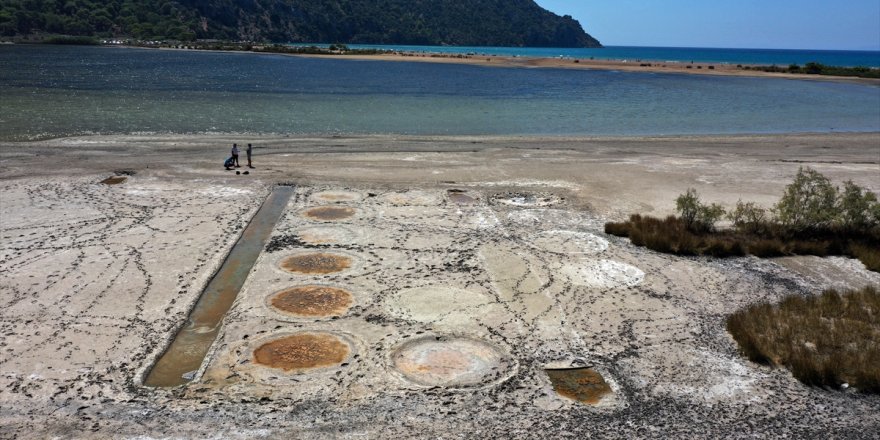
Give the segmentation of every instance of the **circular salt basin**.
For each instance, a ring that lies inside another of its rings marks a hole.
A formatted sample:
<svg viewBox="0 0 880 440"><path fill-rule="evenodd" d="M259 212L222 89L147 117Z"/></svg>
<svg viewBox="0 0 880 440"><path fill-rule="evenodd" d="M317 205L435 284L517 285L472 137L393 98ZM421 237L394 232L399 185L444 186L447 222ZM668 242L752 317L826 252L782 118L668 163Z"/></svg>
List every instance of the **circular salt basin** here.
<svg viewBox="0 0 880 440"><path fill-rule="evenodd" d="M386 305L390 314L402 319L423 322L432 322L448 316L456 312L465 312L470 308L474 308L490 303L494 300L485 294L442 285L436 285L402 290L391 296Z"/></svg>
<svg viewBox="0 0 880 440"><path fill-rule="evenodd" d="M297 235L302 242L315 245L349 243L353 242L357 235L352 231L345 228L334 226L324 226L322 227L315 227L302 229L297 231Z"/></svg>
<svg viewBox="0 0 880 440"><path fill-rule="evenodd" d="M322 206L307 209L302 212L302 215L311 220L326 221L326 222L344 220L353 217L357 212L356 208L337 206Z"/></svg>
<svg viewBox="0 0 880 440"><path fill-rule="evenodd" d="M564 275L575 285L603 288L629 287L640 284L644 279L645 273L636 267L623 263L605 259L601 260L584 260L578 263L564 265L559 271Z"/></svg>
<svg viewBox="0 0 880 440"><path fill-rule="evenodd" d="M353 191L335 190L328 191L323 191L312 194L311 198L316 201L333 203L357 201L362 200L363 198L362 194Z"/></svg>
<svg viewBox="0 0 880 440"><path fill-rule="evenodd" d="M287 315L306 318L338 316L344 315L354 302L352 294L345 290L333 287L321 285L308 285L289 288L271 295L268 299L268 305L275 310Z"/></svg>
<svg viewBox="0 0 880 440"><path fill-rule="evenodd" d="M406 343L394 352L391 359L393 368L404 376L406 380L423 386L440 386L454 388L463 388L486 385L502 379L513 367L513 361L494 346L482 341L466 338L454 338L428 337Z"/></svg>
<svg viewBox="0 0 880 440"><path fill-rule="evenodd" d="M342 364L349 356L352 351L350 344L334 334L321 332L305 332L282 337L266 342L253 351L253 357L256 364L289 372L295 372L332 367Z"/></svg>
<svg viewBox="0 0 880 440"><path fill-rule="evenodd" d="M440 197L436 194L418 190L414 190L412 191L408 191L387 193L380 196L381 201L397 206L432 206L440 204Z"/></svg>
<svg viewBox="0 0 880 440"><path fill-rule="evenodd" d="M477 203L478 199L476 195L467 194L467 191L463 190L455 189L447 190L447 196L448 200L456 204L466 205L475 204Z"/></svg>
<svg viewBox="0 0 880 440"><path fill-rule="evenodd" d="M310 275L321 275L341 272L350 268L353 266L353 258L349 256L340 254L319 252L307 253L289 256L281 260L280 265L281 269L292 273Z"/></svg>
<svg viewBox="0 0 880 440"><path fill-rule="evenodd" d="M552 230L535 234L531 236L530 243L534 247L551 252L570 254L595 254L603 252L608 248L609 244L607 240L603 238L590 233L564 230Z"/></svg>

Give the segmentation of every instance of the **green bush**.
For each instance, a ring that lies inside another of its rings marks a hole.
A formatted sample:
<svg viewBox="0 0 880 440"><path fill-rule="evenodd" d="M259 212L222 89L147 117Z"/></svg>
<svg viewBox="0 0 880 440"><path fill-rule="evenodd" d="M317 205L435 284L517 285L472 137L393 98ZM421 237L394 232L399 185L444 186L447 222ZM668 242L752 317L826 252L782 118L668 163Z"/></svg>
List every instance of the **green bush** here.
<svg viewBox="0 0 880 440"><path fill-rule="evenodd" d="M806 73L811 74L821 74L825 68L825 66L819 63L814 62L810 62L805 65L804 70Z"/></svg>
<svg viewBox="0 0 880 440"><path fill-rule="evenodd" d="M783 197L775 208L778 221L787 228L797 232L829 226L836 216L837 189L833 186L828 178L812 169L801 167L795 177L794 182L786 187Z"/></svg>
<svg viewBox="0 0 880 440"><path fill-rule="evenodd" d="M706 231L713 231L718 220L719 220L725 215L725 211L721 205L714 203L707 205L701 205L699 208L697 218L697 224L700 229Z"/></svg>
<svg viewBox="0 0 880 440"><path fill-rule="evenodd" d="M758 206L753 202L743 203L740 199L734 209L728 213L727 217L733 224L734 228L741 232L756 233L760 232L766 228L767 215L765 209Z"/></svg>
<svg viewBox="0 0 880 440"><path fill-rule="evenodd" d="M681 217L671 216L663 220L646 216L632 215L628 222L606 223L605 231L610 234L630 238L632 244L660 252L681 255L707 255L717 257L740 256L750 254L759 257L775 257L789 255L844 255L857 258L870 270L880 272L880 206L875 195L849 181L844 183L844 191L840 194L827 178L813 170L801 168L792 184L787 187L785 195L774 210L777 215L775 220L767 220L767 211L753 203L738 201L735 208L727 215L735 227L731 230L716 231L713 226L725 211L718 204L702 204L696 191L692 187L676 199L676 207Z"/></svg>
<svg viewBox="0 0 880 440"><path fill-rule="evenodd" d="M697 192L694 188L688 188L685 194L680 195L676 200L676 208L687 229L694 231L710 231L714 230L715 224L725 213L723 208L717 204L706 205L702 203Z"/></svg>
<svg viewBox="0 0 880 440"><path fill-rule="evenodd" d="M880 206L875 194L862 188L850 181L846 181L842 192L839 196L838 205L839 214L838 219L840 226L847 230L863 230L871 228L877 225L880 220L877 216L876 212Z"/></svg>

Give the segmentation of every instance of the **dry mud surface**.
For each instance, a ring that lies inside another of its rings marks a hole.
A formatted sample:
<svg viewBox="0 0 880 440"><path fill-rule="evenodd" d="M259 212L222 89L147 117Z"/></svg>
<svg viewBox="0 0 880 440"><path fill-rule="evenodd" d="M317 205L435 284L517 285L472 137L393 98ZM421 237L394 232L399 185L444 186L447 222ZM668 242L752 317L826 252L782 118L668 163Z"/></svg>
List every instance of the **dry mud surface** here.
<svg viewBox="0 0 880 440"><path fill-rule="evenodd" d="M0 438L875 438L880 430L880 397L803 386L786 371L754 364L741 357L723 325L726 316L742 306L791 294L812 295L826 288L880 283L879 275L846 258L727 259L685 258L654 253L602 232L602 224L634 212L670 214L675 196L692 185L708 200L730 205L740 198L772 204L800 165L810 165L838 182L847 179L880 191L880 134L655 139L347 138L93 137L1 145L0 188ZM143 388L143 377L180 327L204 287L274 184L295 185L295 192L221 328L220 335L191 383L174 389ZM220 167L228 142L256 141L255 170L239 176ZM565 382L567 396L586 396L583 402L556 393L546 369ZM579 382L601 388L599 393L573 389ZM117 174L127 178L113 185L100 182ZM567 375L573 369L590 368L589 375Z"/></svg>

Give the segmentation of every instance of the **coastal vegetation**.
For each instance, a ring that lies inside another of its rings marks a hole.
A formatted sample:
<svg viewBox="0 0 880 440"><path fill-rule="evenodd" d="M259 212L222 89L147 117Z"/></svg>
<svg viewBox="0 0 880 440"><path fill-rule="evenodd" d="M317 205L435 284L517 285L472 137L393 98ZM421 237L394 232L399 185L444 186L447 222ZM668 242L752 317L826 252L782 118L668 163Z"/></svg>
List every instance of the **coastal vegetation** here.
<svg viewBox="0 0 880 440"><path fill-rule="evenodd" d="M835 387L852 387L863 392L880 393L880 292L873 285L861 289L841 292L830 290L816 296L790 295L777 304L764 303L753 305L730 316L727 321L727 329L736 341L744 355L754 362L787 367L797 379L809 385Z"/></svg>
<svg viewBox="0 0 880 440"><path fill-rule="evenodd" d="M830 66L815 62L811 62L801 66L797 64L792 64L786 67L773 65L769 66L738 66L744 70L753 70L774 73L839 76L849 77L872 78L880 78L880 68L875 68L860 66L852 67Z"/></svg>
<svg viewBox="0 0 880 440"><path fill-rule="evenodd" d="M661 219L633 214L628 221L605 223L605 233L629 238L633 244L660 252L681 255L706 255L716 257L752 255L759 257L770 257L790 255L813 255L818 256L843 255L859 259L869 270L880 272L880 204L875 194L849 181L844 182L842 190L831 183L826 177L812 169L801 167L777 204L769 210L750 202L739 201L729 213L719 205L703 203L694 189L689 189L676 200L677 215ZM715 224L725 216L732 223L730 228L718 229Z"/></svg>
<svg viewBox="0 0 880 440"><path fill-rule="evenodd" d="M739 201L729 212L716 203L703 203L695 189L689 189L675 200L678 215L661 219L633 214L627 222L606 223L605 231L613 235L629 237L633 244L661 252L680 255L702 255L721 257L752 255L762 257L793 255L844 255L857 258L870 270L880 272L880 204L875 194L848 180L839 188L818 171L801 167L777 204L768 210L752 202ZM778 304L760 303L735 313L727 319L727 329L737 342L744 355L755 362L788 368L797 379L809 385L843 388L851 387L863 392L880 393L880 292L873 285L861 289L841 292L829 290L817 296L790 295ZM731 223L729 228L718 228L717 224L724 217Z"/></svg>
<svg viewBox="0 0 880 440"><path fill-rule="evenodd" d="M261 44L215 41L207 42L172 43L164 42L143 42L134 45L149 47L221 51L247 51L261 53L289 54L300 55L377 55L391 53L389 50L366 48L351 48L344 44L332 44L328 46L306 45Z"/></svg>
<svg viewBox="0 0 880 440"><path fill-rule="evenodd" d="M585 32L578 21L569 16L558 16L542 8L532 0L273 0L259 2L244 0L165 0L156 2L145 0L5 0L0 5L0 37L36 37L54 35L85 37L189 41L209 39L214 40L264 42L326 42L392 44L492 46L601 47L598 41Z"/></svg>

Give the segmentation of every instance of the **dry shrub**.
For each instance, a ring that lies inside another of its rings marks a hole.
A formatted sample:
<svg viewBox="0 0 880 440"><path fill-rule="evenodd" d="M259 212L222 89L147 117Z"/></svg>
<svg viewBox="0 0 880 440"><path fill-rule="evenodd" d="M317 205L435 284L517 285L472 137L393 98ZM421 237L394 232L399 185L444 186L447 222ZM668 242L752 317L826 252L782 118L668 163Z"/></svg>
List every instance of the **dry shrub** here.
<svg viewBox="0 0 880 440"><path fill-rule="evenodd" d="M707 241L707 244L702 253L716 257L721 257L742 256L746 255L746 250L740 242L732 239L724 238L719 239L717 238L712 238Z"/></svg>
<svg viewBox="0 0 880 440"><path fill-rule="evenodd" d="M629 230L630 230L628 222L610 222L606 223L604 227L605 233L617 236L623 237L627 237L629 234Z"/></svg>
<svg viewBox="0 0 880 440"><path fill-rule="evenodd" d="M831 243L826 241L811 241L793 240L790 245L790 252L797 255L811 255L823 257L828 256L830 253Z"/></svg>
<svg viewBox="0 0 880 440"><path fill-rule="evenodd" d="M859 290L840 292L830 290L814 297L789 296L777 305L759 304L735 313L727 319L727 329L738 343L743 354L753 361L786 367L801 381L809 385L838 387L845 382L862 392L880 393L880 292L873 285Z"/></svg>
<svg viewBox="0 0 880 440"><path fill-rule="evenodd" d="M858 259L871 271L880 272L880 247L863 244L852 244L849 249L851 254Z"/></svg>
<svg viewBox="0 0 880 440"><path fill-rule="evenodd" d="M776 257L786 255L784 243L778 239L756 239L748 244L748 253L761 258Z"/></svg>
<svg viewBox="0 0 880 440"><path fill-rule="evenodd" d="M744 230L696 231L689 227L683 218L672 216L662 219L647 216L632 215L628 221L617 223L605 223L605 233L630 238L633 245L642 246L658 252L680 255L706 255L720 258L749 255L765 258L792 255L811 255L823 257L831 255L847 255L861 260L869 270L880 272L880 232L876 228L868 231L852 231L837 227L815 228L803 231L793 231L779 224L764 223L753 232Z"/></svg>

